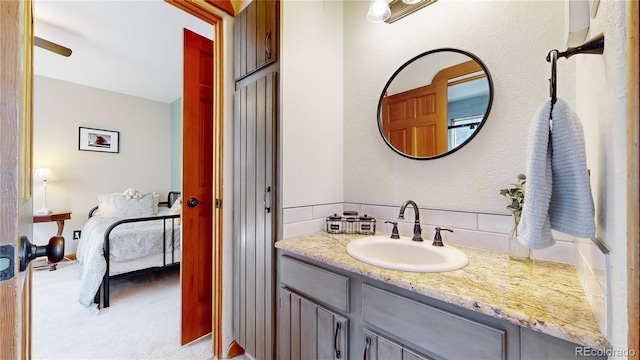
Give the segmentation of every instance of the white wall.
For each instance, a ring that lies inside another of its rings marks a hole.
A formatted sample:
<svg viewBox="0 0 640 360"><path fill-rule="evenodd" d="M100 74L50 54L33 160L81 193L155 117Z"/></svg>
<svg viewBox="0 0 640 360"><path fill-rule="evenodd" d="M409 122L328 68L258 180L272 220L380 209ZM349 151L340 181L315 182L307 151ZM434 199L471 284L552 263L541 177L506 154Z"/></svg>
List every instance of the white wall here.
<svg viewBox="0 0 640 360"><path fill-rule="evenodd" d="M281 1L281 46L280 71L281 100L280 113L281 125L282 201L283 207L289 207L343 201L343 9L341 1Z"/></svg>
<svg viewBox="0 0 640 360"><path fill-rule="evenodd" d="M524 172L527 132L532 116L549 96L548 83L550 67L545 58L550 49L564 47L564 3L555 1L440 1L392 24L373 24L365 21L369 1L346 1L344 11L344 197L347 202L400 206L404 200L413 199L423 208L506 214L506 200L498 191L516 180L516 174ZM455 153L439 159L423 161L407 159L393 152L381 138L377 124L377 104L384 85L397 68L421 52L445 47L457 48L473 53L485 63L493 79L494 99L488 120L473 141ZM558 63L558 96L568 101L572 107L575 103L575 59Z"/></svg>
<svg viewBox="0 0 640 360"><path fill-rule="evenodd" d="M170 104L170 154L171 158L170 167L171 179L170 186L173 191L181 191L182 187L182 97L181 97Z"/></svg>
<svg viewBox="0 0 640 360"><path fill-rule="evenodd" d="M72 231L81 229L91 208L97 205L97 195L101 193L120 192L131 186L145 192L155 191L165 195L170 189L170 109L168 104L39 76L34 77L34 116L33 161L34 167L50 167L60 180L48 184L47 204L50 209L67 210L72 212L71 220L66 221L63 235L66 241L65 254L74 254L77 247L77 241L72 240ZM78 137L79 127L89 127L120 132L119 154L78 150ZM44 244L57 232L55 223L34 224L34 239L36 244ZM42 205L42 185L34 182L34 209Z"/></svg>
<svg viewBox="0 0 640 360"><path fill-rule="evenodd" d="M632 200L627 195L629 176L632 172L628 167L627 145L634 135L627 121L627 38L628 2L601 1L596 18L592 19L588 39L600 33L605 34L605 50L602 56L583 55L576 58L577 64L576 86L577 90L577 104L576 111L584 126L587 149L588 166L591 170L591 179L596 209L597 234L611 249L611 255L606 258L588 242L578 242L579 256L585 259L587 266L582 277L596 311L601 326L611 340L614 349L626 349L627 342L627 231L631 229L627 217L628 202ZM606 270L606 276L600 276L601 270ZM596 299L607 299L607 304Z"/></svg>

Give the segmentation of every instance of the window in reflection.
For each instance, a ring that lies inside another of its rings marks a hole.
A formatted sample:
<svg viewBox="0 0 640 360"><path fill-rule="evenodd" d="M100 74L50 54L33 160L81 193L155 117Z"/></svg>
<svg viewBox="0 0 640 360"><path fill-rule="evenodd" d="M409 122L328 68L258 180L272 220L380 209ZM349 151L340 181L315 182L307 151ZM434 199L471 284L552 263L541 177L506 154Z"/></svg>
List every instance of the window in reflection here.
<svg viewBox="0 0 640 360"><path fill-rule="evenodd" d="M447 93L447 114L448 136L448 150L451 150L459 146L463 143L479 128L478 126L483 118L488 105L490 93L488 79L484 76L473 80L460 80L454 81L454 84L448 86Z"/></svg>

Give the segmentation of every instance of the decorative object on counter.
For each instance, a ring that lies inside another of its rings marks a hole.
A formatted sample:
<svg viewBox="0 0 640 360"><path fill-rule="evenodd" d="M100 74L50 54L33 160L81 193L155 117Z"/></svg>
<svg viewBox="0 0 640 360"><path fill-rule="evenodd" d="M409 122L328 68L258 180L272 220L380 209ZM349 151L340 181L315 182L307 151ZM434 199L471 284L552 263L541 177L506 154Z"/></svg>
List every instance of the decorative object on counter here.
<svg viewBox="0 0 640 360"><path fill-rule="evenodd" d="M356 211L343 211L343 229L345 234L357 234L358 232L359 227L357 222L358 218L358 212Z"/></svg>
<svg viewBox="0 0 640 360"><path fill-rule="evenodd" d="M339 234L343 233L342 218L342 216L338 216L337 213L332 214L334 215L328 217L326 221L326 231L329 233L335 234Z"/></svg>
<svg viewBox="0 0 640 360"><path fill-rule="evenodd" d="M526 177L523 173L517 175L518 182L507 188L500 190L500 194L506 197L509 203L506 207L513 215L514 225L509 237L509 255L510 259L521 261L526 261L530 259L531 250L527 247L519 242L518 237L518 225L520 220L525 198L525 191L524 187L526 183Z"/></svg>
<svg viewBox="0 0 640 360"><path fill-rule="evenodd" d="M376 230L376 219L365 214L364 216L359 217L357 211L344 211L341 217L336 213L326 218L326 232L334 234L351 234L374 235Z"/></svg>
<svg viewBox="0 0 640 360"><path fill-rule="evenodd" d="M372 217L371 217L366 214L365 215L360 217L359 220L359 234L368 235L373 235L375 234L376 226L376 220Z"/></svg>

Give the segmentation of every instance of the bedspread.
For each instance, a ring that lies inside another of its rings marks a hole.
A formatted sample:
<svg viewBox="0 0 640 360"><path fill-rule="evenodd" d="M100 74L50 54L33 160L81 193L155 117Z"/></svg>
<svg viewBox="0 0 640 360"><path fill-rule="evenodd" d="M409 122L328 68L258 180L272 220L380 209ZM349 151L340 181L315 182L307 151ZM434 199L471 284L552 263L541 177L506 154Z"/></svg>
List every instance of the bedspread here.
<svg viewBox="0 0 640 360"><path fill-rule="evenodd" d="M81 236L76 254L79 261L78 276L81 281L79 297L79 302L93 313L98 313L98 304L94 303L94 297L100 286L106 271L106 264L103 247L105 230L121 218L91 217L82 228ZM125 262L151 255L162 254L163 250L163 220L150 221L120 224L110 233L110 262ZM166 224L166 251L171 252L171 219L167 219ZM176 223L174 231L174 249L178 249L180 244L180 226ZM168 215L161 211L160 215Z"/></svg>

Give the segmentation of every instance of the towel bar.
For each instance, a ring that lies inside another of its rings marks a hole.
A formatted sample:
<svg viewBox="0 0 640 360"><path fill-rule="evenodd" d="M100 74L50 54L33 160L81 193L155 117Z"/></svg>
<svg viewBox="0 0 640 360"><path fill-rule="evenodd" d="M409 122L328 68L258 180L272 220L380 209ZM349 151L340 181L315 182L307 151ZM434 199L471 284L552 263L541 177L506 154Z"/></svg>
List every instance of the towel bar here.
<svg viewBox="0 0 640 360"><path fill-rule="evenodd" d="M594 243L605 255L609 255L610 254L610 250L609 249L604 242L597 237L592 237L591 239Z"/></svg>
<svg viewBox="0 0 640 360"><path fill-rule="evenodd" d="M557 84L556 73L556 59L561 57L568 58L577 54L603 54L604 50L604 34L601 33L580 46L574 47L568 47L563 53L555 49L552 50L547 54L546 61L552 63L552 75L550 79L550 95L552 100L552 104L555 104L556 100L556 88Z"/></svg>

